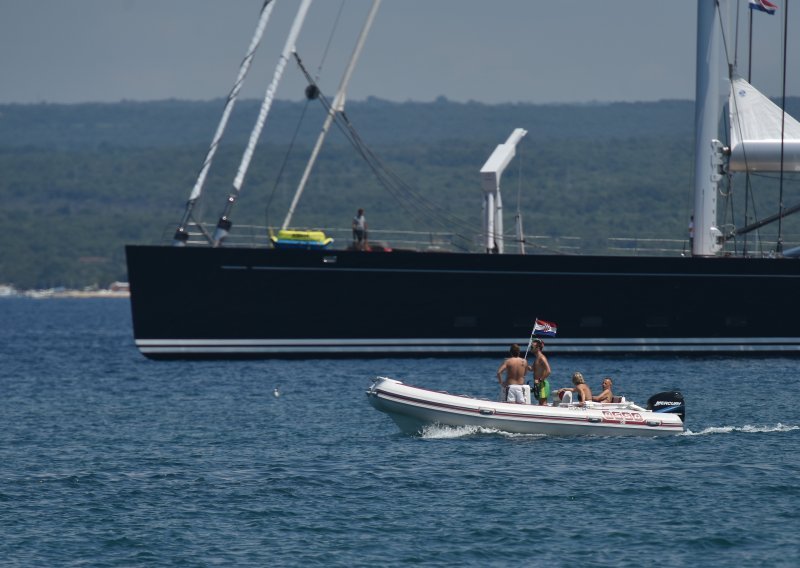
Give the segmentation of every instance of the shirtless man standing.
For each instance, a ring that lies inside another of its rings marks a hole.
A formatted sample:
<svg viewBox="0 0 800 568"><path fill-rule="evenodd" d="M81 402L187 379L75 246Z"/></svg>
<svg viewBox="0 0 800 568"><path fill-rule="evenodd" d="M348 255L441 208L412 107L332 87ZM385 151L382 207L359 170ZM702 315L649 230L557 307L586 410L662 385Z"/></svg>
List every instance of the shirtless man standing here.
<svg viewBox="0 0 800 568"><path fill-rule="evenodd" d="M550 382L547 380L551 373L549 363L546 357L543 353L544 342L539 338L533 340L531 347L531 352L534 358L534 360L528 368L533 371L534 387L539 386L535 390L539 393L538 400L538 404L546 407L550 392Z"/></svg>
<svg viewBox="0 0 800 568"><path fill-rule="evenodd" d="M524 376L527 369L526 361L520 357L520 348L516 343L510 346L510 357L504 361L497 371L496 375L500 385L506 387L507 392L506 401L521 404L525 403L523 390ZM506 372L506 379L504 382L501 375Z"/></svg>

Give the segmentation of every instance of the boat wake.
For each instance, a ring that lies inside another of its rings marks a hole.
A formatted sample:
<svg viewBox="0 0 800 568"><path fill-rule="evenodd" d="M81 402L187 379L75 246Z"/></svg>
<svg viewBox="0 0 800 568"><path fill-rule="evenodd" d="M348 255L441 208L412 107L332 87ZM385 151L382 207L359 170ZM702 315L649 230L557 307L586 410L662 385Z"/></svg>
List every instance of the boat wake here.
<svg viewBox="0 0 800 568"><path fill-rule="evenodd" d="M492 428L486 428L478 426L458 426L436 425L430 425L423 428L420 437L424 439L449 439L487 435L499 436L511 438L526 437L544 437L544 434L523 434L506 432Z"/></svg>
<svg viewBox="0 0 800 568"><path fill-rule="evenodd" d="M424 427L420 437L424 439L450 439L489 435L512 438L525 437L547 437L543 434L527 434L511 433L491 428L485 428L477 426L457 426L433 425ZM759 426L755 425L708 427L696 432L687 429L681 436L702 436L718 434L745 433L764 433L787 432L800 430L800 426L779 424Z"/></svg>
<svg viewBox="0 0 800 568"><path fill-rule="evenodd" d="M718 434L743 433L760 433L787 432L800 429L800 426L785 425L781 423L778 423L773 426L758 426L754 425L734 426L708 427L698 432L694 432L687 430L682 434L685 436L694 436Z"/></svg>

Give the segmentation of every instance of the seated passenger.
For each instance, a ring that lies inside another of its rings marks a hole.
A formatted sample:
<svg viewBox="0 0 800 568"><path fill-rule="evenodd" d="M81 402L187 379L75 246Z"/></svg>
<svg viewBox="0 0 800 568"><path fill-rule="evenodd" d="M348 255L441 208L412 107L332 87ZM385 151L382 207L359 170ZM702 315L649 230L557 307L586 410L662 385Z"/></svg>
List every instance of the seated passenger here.
<svg viewBox="0 0 800 568"><path fill-rule="evenodd" d="M612 403L614 396L612 390L612 386L613 382L610 377L605 377L602 382L602 391L598 396L593 396L591 400L595 402L608 403Z"/></svg>
<svg viewBox="0 0 800 568"><path fill-rule="evenodd" d="M564 393L568 392L572 393L571 399L582 404L593 399L590 388L586 384L583 375L579 372L575 372L572 377L572 381L575 386L574 388L565 388L559 389L558 393L559 397L562 397Z"/></svg>

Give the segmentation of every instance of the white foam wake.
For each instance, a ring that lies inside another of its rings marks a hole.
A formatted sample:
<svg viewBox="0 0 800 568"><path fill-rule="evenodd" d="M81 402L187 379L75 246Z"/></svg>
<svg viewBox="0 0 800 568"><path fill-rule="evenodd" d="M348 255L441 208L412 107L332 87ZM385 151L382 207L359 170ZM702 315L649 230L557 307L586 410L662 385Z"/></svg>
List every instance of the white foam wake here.
<svg viewBox="0 0 800 568"><path fill-rule="evenodd" d="M443 439L458 438L472 435L483 432L485 429L475 426L462 426L458 427L439 425L430 425L423 428L421 435L422 438L431 439Z"/></svg>
<svg viewBox="0 0 800 568"><path fill-rule="evenodd" d="M425 439L447 439L474 436L475 435L498 435L506 437L540 437L544 434L523 434L511 433L491 428L487 428L478 426L457 426L431 425L423 428L421 437Z"/></svg>
<svg viewBox="0 0 800 568"><path fill-rule="evenodd" d="M800 429L800 426L785 425L780 422L772 426L765 425L761 426L754 425L734 426L708 427L698 432L693 432L689 429L682 435L691 436L717 434L727 434L736 432L747 433L760 433L787 432Z"/></svg>

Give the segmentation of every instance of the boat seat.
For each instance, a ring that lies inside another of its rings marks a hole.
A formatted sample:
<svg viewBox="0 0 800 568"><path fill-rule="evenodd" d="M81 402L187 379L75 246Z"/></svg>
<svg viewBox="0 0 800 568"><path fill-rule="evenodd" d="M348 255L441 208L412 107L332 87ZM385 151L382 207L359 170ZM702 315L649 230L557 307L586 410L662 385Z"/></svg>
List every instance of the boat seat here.
<svg viewBox="0 0 800 568"><path fill-rule="evenodd" d="M612 403L622 403L624 398L625 397L615 396L613 397L612 398Z"/></svg>

